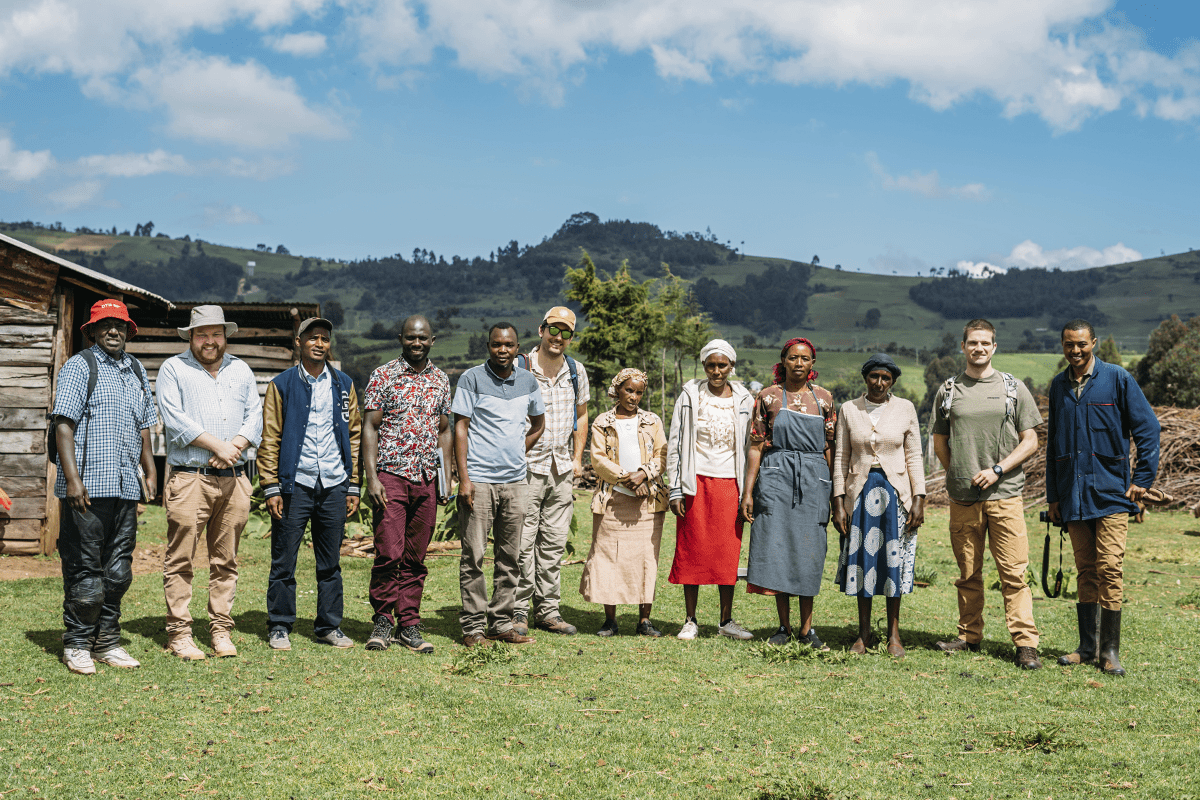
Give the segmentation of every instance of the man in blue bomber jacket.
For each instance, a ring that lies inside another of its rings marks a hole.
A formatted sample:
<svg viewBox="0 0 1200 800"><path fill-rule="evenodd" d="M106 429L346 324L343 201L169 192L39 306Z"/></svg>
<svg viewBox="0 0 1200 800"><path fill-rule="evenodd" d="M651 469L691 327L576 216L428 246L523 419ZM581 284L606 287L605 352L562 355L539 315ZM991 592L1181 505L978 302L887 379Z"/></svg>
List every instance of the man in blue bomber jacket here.
<svg viewBox="0 0 1200 800"><path fill-rule="evenodd" d="M1122 573L1129 514L1139 512L1137 502L1154 483L1158 467L1160 424L1135 379L1123 368L1105 363L1092 354L1097 340L1092 324L1078 318L1065 324L1060 338L1068 367L1050 382L1046 467L1046 489L1051 521L1066 524L1072 541L1078 575L1077 613L1080 641L1077 651L1060 657L1059 664L1097 663L1106 674L1125 675L1119 659L1123 579ZM1129 473L1130 437L1136 445L1137 462L1131 479Z"/></svg>
<svg viewBox="0 0 1200 800"><path fill-rule="evenodd" d="M314 629L316 640L342 649L354 644L340 629L343 612L343 589L340 565L340 550L346 519L358 509L360 494L359 457L361 418L354 386L349 376L325 363L331 344L332 324L324 318L310 318L299 323L296 340L301 356L300 364L276 376L268 386L264 402L263 438L258 455L259 473L272 523L272 560L267 594L269 645L274 650L291 650L290 634L296 619L295 574L298 552L306 525L310 525L316 563L317 611Z"/></svg>

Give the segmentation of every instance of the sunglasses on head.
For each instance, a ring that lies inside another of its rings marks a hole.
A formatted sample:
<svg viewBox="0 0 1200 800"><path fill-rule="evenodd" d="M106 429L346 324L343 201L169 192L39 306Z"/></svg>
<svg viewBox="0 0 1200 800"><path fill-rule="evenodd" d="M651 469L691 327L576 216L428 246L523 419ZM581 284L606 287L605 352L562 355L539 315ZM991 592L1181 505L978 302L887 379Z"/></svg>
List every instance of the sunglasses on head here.
<svg viewBox="0 0 1200 800"><path fill-rule="evenodd" d="M546 329L550 336L560 336L565 340L569 340L573 337L574 333L571 329L554 325L548 325Z"/></svg>

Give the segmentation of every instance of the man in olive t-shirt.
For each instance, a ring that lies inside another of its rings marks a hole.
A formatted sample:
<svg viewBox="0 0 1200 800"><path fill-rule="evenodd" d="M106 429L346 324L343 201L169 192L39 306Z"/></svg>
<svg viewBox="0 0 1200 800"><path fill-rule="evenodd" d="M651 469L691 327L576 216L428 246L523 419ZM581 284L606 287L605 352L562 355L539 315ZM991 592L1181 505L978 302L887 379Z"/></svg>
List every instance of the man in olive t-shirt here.
<svg viewBox="0 0 1200 800"><path fill-rule="evenodd" d="M951 543L961 574L956 582L959 612L958 639L935 644L941 651L979 650L982 637L984 600L982 570L985 535L999 573L1005 607L1006 623L1016 649L1016 664L1023 669L1041 668L1037 650L1039 636L1032 616L1032 594L1024 579L1028 564L1028 542L1021 494L1024 482L1023 462L1037 449L1036 427L1042 420L1034 400L1024 384L994 369L990 363L996 350L995 329L987 320L975 319L964 327L962 349L967 360L967 369L935 394L932 435L935 452L946 473L946 483L951 502L950 525ZM944 408L948 388L950 393L949 413Z"/></svg>

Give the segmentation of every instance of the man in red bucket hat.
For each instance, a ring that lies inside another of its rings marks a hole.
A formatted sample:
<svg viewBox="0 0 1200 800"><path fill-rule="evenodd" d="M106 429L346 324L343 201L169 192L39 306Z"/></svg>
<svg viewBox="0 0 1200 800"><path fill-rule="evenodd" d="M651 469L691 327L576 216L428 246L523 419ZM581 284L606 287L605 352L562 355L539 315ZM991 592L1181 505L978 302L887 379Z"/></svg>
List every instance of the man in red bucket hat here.
<svg viewBox="0 0 1200 800"><path fill-rule="evenodd" d="M62 505L59 542L64 586L64 664L75 674L94 674L96 662L127 669L141 666L120 645L120 604L132 580L132 559L137 529L137 505L144 495L137 469L139 462L144 472L149 497L154 497L157 478L148 430L157 422L156 406L142 363L125 352L126 341L138 331L123 302L108 298L92 305L90 319L80 329L94 345L68 359L58 374L53 414L58 473L54 490Z"/></svg>

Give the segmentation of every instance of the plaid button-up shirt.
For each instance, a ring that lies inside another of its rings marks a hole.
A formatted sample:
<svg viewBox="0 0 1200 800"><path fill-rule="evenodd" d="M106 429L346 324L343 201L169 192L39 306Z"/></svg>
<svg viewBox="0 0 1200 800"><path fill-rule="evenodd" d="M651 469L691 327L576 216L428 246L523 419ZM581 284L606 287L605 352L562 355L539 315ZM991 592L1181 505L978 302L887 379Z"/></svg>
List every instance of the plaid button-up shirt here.
<svg viewBox="0 0 1200 800"><path fill-rule="evenodd" d="M59 372L53 414L75 420L75 457L77 469L82 466L82 480L90 498L141 499L141 486L137 473L142 447L141 431L157 423L157 414L148 380L141 380L133 368L133 357L125 352L120 359L114 359L95 344L91 348L97 359L97 382L90 400L84 409L90 370L82 354L70 357ZM56 498L66 498L65 478L60 462L54 489ZM86 464L84 457L86 440Z"/></svg>
<svg viewBox="0 0 1200 800"><path fill-rule="evenodd" d="M210 450L189 444L206 431L225 442L240 434L254 447L260 445L263 425L262 403L253 372L244 361L228 354L224 355L217 379L213 378L189 350L166 360L160 369L156 385L166 439L167 463L173 466L207 467L212 454ZM244 454L237 464L245 463Z"/></svg>
<svg viewBox="0 0 1200 800"><path fill-rule="evenodd" d="M537 380L546 407L544 432L527 455L528 470L537 475L551 475L553 465L559 476L573 471L573 438L576 414L576 405L586 403L589 397L590 388L586 372L582 363L577 360L578 400L571 379L569 367L564 356L563 364L557 375L552 378L546 375L539 365L536 356L540 346L530 352L528 362L529 370ZM587 424L585 419L582 427L586 431Z"/></svg>

